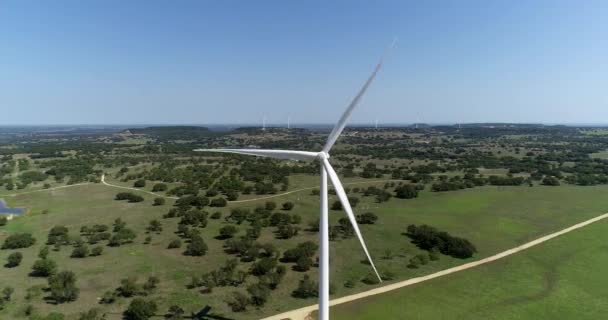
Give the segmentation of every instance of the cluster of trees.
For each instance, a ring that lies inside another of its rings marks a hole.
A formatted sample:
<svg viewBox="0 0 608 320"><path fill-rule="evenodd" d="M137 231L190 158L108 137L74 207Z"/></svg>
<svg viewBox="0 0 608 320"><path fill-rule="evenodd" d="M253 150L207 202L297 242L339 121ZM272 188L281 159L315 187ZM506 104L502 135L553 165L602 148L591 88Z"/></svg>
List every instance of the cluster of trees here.
<svg viewBox="0 0 608 320"><path fill-rule="evenodd" d="M412 224L408 226L406 235L411 238L413 243L423 250L431 250L435 249L443 254L462 259L471 257L477 251L474 245L466 239L453 236L446 232L440 231L433 227L426 225L417 226Z"/></svg>
<svg viewBox="0 0 608 320"><path fill-rule="evenodd" d="M26 248L32 246L37 240L29 233L14 233L7 237L2 245L1 249L15 249Z"/></svg>
<svg viewBox="0 0 608 320"><path fill-rule="evenodd" d="M144 201L144 198L142 196L129 192L120 192L115 196L115 200L127 200L132 203L140 202Z"/></svg>

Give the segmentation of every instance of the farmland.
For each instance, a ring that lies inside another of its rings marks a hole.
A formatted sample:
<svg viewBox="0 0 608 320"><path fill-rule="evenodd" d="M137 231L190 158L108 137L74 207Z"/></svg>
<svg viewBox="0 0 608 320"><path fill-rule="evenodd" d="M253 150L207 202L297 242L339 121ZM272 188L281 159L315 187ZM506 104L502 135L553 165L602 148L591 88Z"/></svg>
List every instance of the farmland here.
<svg viewBox="0 0 608 320"><path fill-rule="evenodd" d="M318 169L315 164L192 153L192 148L228 145L304 149L318 148L326 133L321 131L272 129L266 132L248 128L221 134L187 127L168 129L149 128L60 140L36 136L23 144L23 138L7 141L2 151L0 196L13 208L25 208L27 213L0 226L0 243L15 234L31 234L37 242L24 248L0 250L0 261L7 261L12 253L21 252L23 259L17 267L4 267L0 277L0 286L15 288L10 300L3 303L0 318L44 318L58 312L67 319L81 319L81 313L94 310L108 319L120 319L136 298L154 302L156 315L164 315L175 306L189 313L210 305L212 315L230 319L256 319L315 303L315 297L295 293L307 275L316 286L316 252L295 262L285 258L285 253L303 243L317 243L316 220L318 216ZM608 148L608 137L568 128L492 128L475 127L459 130L440 128L349 129L332 156L358 214L369 212L374 219L360 225L370 251L385 280L383 284L372 283L368 277L371 270L358 243L341 220L345 216L338 206L330 211L333 238L330 243L332 298L367 290L377 286L419 276L483 258L608 211L606 161L592 155ZM442 317L422 297L437 296L437 292L474 292L465 273L448 278L442 290L443 279L373 298L356 308L346 305L335 308L340 317L352 318L351 311L370 317L383 307L384 299L411 300L411 304L400 304L424 320ZM542 267L561 254L552 248L545 261L536 248L534 263L519 257L472 271L486 289L502 279L512 279L511 286L531 286L521 292L522 298L535 290L539 283L516 278L526 273L512 268L519 262L530 266L530 272L542 280ZM409 225L428 225L474 244L475 252L471 258L455 257L415 245L407 231ZM76 276L77 299L56 304L47 290L50 277L31 276L32 266L40 259L52 260L60 271L70 271ZM228 286L207 276L230 263L236 263ZM455 314L466 314L468 309L451 294L444 297L453 306ZM99 225L108 227L108 239L96 239L89 229ZM101 255L74 256L83 246L89 251L96 247L103 247ZM126 278L138 288L133 295L123 295ZM48 234L65 228L58 246ZM603 261L596 261L590 256L580 261L580 269ZM470 300L471 306L491 305L492 299ZM386 309L388 320L408 311ZM201 251L189 251L192 243L201 241L206 248ZM517 312L531 312L533 306L524 311L505 308L504 319ZM111 240L126 228L133 237ZM585 229L554 241L583 236ZM480 318L488 315L489 307L476 309ZM497 292L496 301L514 289ZM235 296L248 298L235 307ZM270 264L269 270L259 271L264 263ZM154 287L144 285L153 277ZM168 248L178 239L179 247ZM116 200L122 192L126 200ZM45 258L39 256L48 247Z"/></svg>

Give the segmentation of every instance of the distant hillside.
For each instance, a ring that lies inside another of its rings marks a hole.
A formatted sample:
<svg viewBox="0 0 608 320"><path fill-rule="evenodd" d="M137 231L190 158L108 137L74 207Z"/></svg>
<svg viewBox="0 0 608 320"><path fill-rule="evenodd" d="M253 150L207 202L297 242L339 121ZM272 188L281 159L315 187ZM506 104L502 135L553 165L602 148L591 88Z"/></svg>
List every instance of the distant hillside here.
<svg viewBox="0 0 608 320"><path fill-rule="evenodd" d="M207 127L191 126L156 126L158 127L135 128L131 128L122 132L125 134L141 134L165 140L189 140L197 138L203 136L208 136L214 134Z"/></svg>

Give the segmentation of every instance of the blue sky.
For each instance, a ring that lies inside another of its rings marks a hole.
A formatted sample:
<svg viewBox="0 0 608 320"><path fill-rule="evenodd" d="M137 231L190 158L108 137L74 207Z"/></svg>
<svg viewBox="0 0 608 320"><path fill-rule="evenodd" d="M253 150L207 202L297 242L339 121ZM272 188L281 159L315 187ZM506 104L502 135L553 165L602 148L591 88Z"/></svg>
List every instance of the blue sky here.
<svg viewBox="0 0 608 320"><path fill-rule="evenodd" d="M4 0L0 7L0 124L103 124L260 123L263 115L272 123L284 123L289 115L294 123L330 123L335 121L368 75L386 47L396 35L400 42L388 59L383 70L353 117L353 122L408 123L415 122L483 122L608 123L608 1L229 1L67 1Z"/></svg>

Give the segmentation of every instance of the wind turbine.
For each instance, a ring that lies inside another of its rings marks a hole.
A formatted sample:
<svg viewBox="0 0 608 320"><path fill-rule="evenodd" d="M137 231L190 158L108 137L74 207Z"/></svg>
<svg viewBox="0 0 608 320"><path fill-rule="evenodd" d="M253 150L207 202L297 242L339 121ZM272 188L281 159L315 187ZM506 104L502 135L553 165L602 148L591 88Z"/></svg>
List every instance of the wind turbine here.
<svg viewBox="0 0 608 320"><path fill-rule="evenodd" d="M317 152L288 150L242 149L197 149L193 151L206 152L219 152L284 159L306 161L319 161L321 165L320 174L321 178L320 189L320 232L319 281L319 320L329 320L329 233L328 210L328 176L331 181L358 239L369 262L380 282L383 282L374 264L360 231L354 214L343 186L337 174L329 161L329 152L344 129L353 111L381 68L384 60L384 55L375 67L372 73L346 109L330 134L322 150ZM389 49L393 47L397 41L393 41Z"/></svg>

